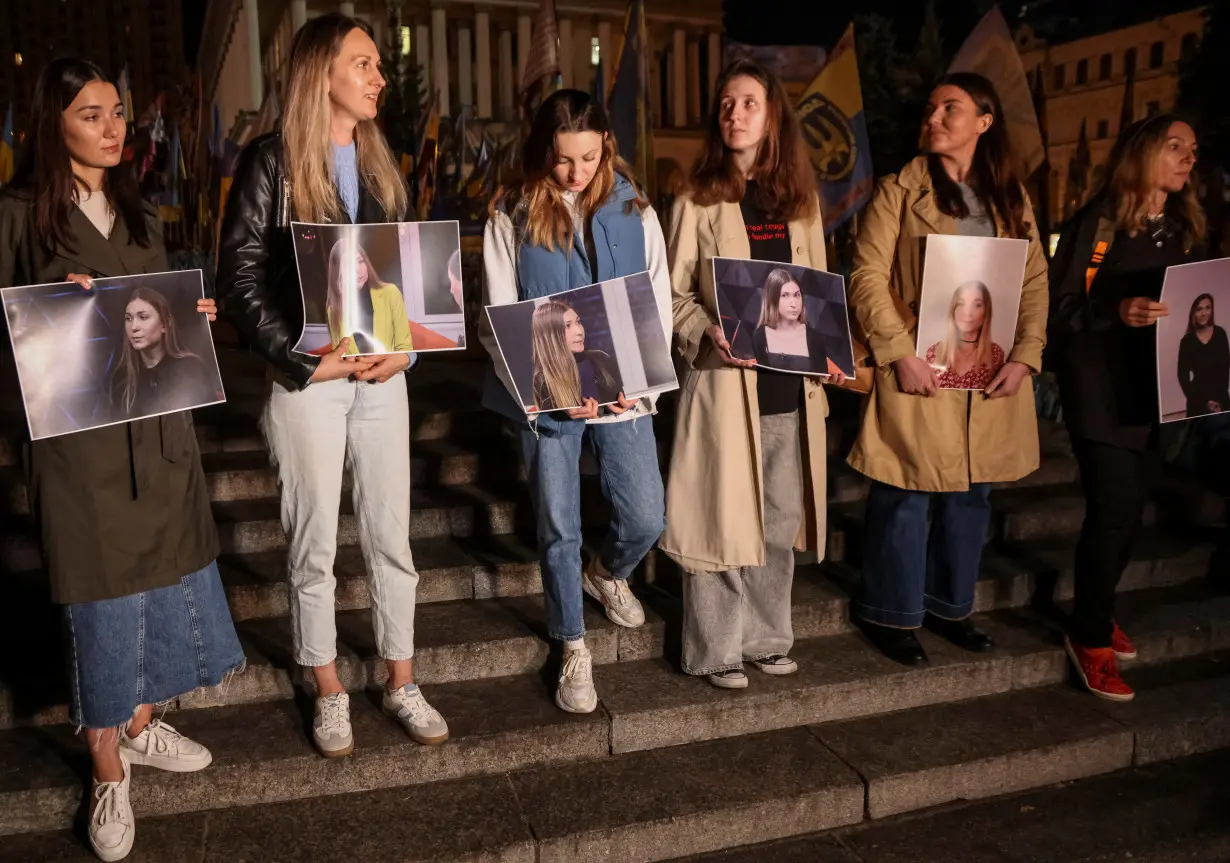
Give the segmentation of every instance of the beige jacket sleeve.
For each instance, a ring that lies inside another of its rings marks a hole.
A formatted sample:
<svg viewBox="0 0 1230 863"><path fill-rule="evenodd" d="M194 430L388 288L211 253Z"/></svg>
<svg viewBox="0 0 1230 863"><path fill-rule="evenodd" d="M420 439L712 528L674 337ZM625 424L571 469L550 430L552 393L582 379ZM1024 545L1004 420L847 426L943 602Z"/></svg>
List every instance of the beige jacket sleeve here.
<svg viewBox="0 0 1230 863"><path fill-rule="evenodd" d="M677 196L673 208L667 245L672 291L673 327L681 354L689 364L694 363L700 351L705 329L717 321L704 304L701 288L701 262L699 231L699 209L687 194Z"/></svg>
<svg viewBox="0 0 1230 863"><path fill-rule="evenodd" d="M1049 295L1048 268L1032 207L1027 195L1025 217L1031 225L1028 250L1014 346L1007 360L1025 364L1036 374L1041 372L1043 351L1046 343L1046 330L1049 308Z"/></svg>
<svg viewBox="0 0 1230 863"><path fill-rule="evenodd" d="M863 212L855 241L852 273L849 291L849 304L863 336L867 339L872 356L877 366L884 366L915 353L915 343L897 309L892 296L891 277L901 225L901 212L905 190L896 183L896 176L892 175L881 180L871 202Z"/></svg>

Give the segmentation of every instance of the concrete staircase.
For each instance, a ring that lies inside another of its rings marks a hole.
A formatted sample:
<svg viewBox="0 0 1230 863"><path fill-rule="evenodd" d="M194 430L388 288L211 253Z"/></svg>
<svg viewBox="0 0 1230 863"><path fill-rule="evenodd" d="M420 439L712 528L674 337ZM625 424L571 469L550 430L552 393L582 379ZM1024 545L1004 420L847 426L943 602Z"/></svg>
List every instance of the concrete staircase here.
<svg viewBox="0 0 1230 863"><path fill-rule="evenodd" d="M1070 596L1073 546L1083 507L1063 432L1044 428L1042 469L1023 482L993 491L995 510L977 594L978 623L996 638L996 652L971 655L924 634L931 665L909 670L883 659L849 624L848 597L856 586L863 480L840 463L856 426L856 402L836 396L832 419L829 560L800 565L793 595L798 674L784 679L753 674L748 690L724 693L678 672L679 581L670 561L653 554L637 579L649 620L640 630L619 629L588 603L586 617L601 707L588 717L562 713L550 701L558 661L547 644L530 508L513 440L479 404L480 363L428 358L410 379L414 500L411 540L421 577L415 676L450 723L452 738L445 747L419 747L378 711L384 666L375 654L365 580L349 501L342 505L338 568L339 669L352 697L356 752L340 762L320 758L309 743L310 701L292 664L276 485L255 426L263 386L260 365L240 350L222 354L229 404L198 413L198 432L223 545L222 576L250 665L226 686L181 698L170 721L214 751L214 765L199 774L175 775L137 768L131 792L140 823L134 860L660 861L787 839L787 844L743 849L731 860L870 860L882 858L833 837L875 829L910 811L1035 789L1230 747L1230 598L1211 595L1203 578L1212 544L1153 506L1123 585L1119 619L1141 651L1129 677L1141 694L1129 706L1103 703L1072 689L1059 638L1064 603ZM91 860L79 837L87 764L84 741L68 723L58 615L46 602L14 434L0 439L0 576L7 588L0 619L0 860ZM599 535L607 517L594 476L587 476L585 523ZM668 455L670 409L659 418L661 453Z"/></svg>

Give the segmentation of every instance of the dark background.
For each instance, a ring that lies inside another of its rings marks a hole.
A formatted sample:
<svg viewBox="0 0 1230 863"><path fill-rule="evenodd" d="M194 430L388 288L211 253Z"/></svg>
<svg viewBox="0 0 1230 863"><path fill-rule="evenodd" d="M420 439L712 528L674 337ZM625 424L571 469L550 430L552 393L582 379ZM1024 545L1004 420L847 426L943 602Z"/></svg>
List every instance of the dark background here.
<svg viewBox="0 0 1230 863"><path fill-rule="evenodd" d="M651 388L661 387L677 380L669 347L671 333L664 333L651 279L647 272L626 277L625 281L641 358L644 365L647 386Z"/></svg>
<svg viewBox="0 0 1230 863"><path fill-rule="evenodd" d="M760 316L764 282L770 271L780 267L790 270L802 290L807 324L822 335L828 357L849 376L854 376L853 352L850 341L844 283L840 277L798 266L766 261L723 260L715 260L715 286L724 331L735 356L744 359L754 359L752 336ZM815 371L825 372L827 367Z"/></svg>
<svg viewBox="0 0 1230 863"><path fill-rule="evenodd" d="M22 290L17 301L12 292L6 295L6 314L12 327L50 328L57 332L79 334L83 341L64 350L61 361L79 363L87 370L87 385L56 394L57 379L22 365L18 353L23 393L40 401L44 405L37 416L29 417L33 437L42 437L111 424L110 390L112 375L119 362L124 341L124 312L134 287L150 287L165 295L176 323L181 346L201 358L207 369L214 373L217 391L222 392L209 326L204 316L196 313L196 303L202 296L201 271L192 270L152 275L96 279L94 290L87 292L74 285L45 285ZM89 308L83 329L80 319L84 309ZM26 320L18 324L17 314ZM183 404L184 410L197 405Z"/></svg>

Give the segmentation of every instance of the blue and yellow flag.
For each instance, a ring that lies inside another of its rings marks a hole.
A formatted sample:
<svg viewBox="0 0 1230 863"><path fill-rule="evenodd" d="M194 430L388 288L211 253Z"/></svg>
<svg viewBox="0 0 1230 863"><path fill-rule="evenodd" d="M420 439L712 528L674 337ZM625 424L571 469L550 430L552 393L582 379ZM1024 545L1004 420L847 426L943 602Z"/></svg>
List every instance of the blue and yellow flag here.
<svg viewBox="0 0 1230 863"><path fill-rule="evenodd" d="M13 111L11 103L7 109L3 129L3 133L0 137L0 184L6 184L11 181L14 173Z"/></svg>
<svg viewBox="0 0 1230 863"><path fill-rule="evenodd" d="M609 107L610 121L620 156L630 164L637 179L643 184L650 199L654 198L655 164L650 116L649 44L644 4L644 0L631 0L626 16L625 33L621 55L612 75L612 85L605 103Z"/></svg>
<svg viewBox="0 0 1230 863"><path fill-rule="evenodd" d="M853 24L851 24L829 57L827 63L806 90L797 107L801 127L817 176L825 233L829 234L851 217L868 202L872 193L874 178L855 49Z"/></svg>

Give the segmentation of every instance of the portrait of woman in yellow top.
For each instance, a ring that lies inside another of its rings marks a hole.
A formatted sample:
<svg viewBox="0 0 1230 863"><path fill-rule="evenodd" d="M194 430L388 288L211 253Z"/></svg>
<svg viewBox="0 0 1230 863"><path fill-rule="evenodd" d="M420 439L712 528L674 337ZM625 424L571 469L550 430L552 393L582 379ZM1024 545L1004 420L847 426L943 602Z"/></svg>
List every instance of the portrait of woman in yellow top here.
<svg viewBox="0 0 1230 863"><path fill-rule="evenodd" d="M335 243L328 257L328 286L326 309L331 345L337 345L344 336L352 337L347 354L376 354L413 351L409 322L400 287L381 279L373 266L369 255L353 237L344 236Z"/></svg>

